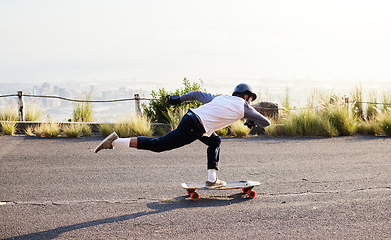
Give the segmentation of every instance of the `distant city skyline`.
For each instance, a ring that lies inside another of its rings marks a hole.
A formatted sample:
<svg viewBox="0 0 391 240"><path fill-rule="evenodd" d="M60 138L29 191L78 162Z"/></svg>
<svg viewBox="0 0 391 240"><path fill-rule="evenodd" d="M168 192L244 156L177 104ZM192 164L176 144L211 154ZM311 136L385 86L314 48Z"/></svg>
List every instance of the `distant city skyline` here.
<svg viewBox="0 0 391 240"><path fill-rule="evenodd" d="M178 88L182 88L182 80L173 86L169 86L163 83L156 83L152 82L148 84L140 83L136 84L141 88L132 88L132 81L126 81L112 82L109 87L102 87L102 85L98 88L94 85L84 83L79 85L75 82L56 83L44 82L42 84L22 83L13 83L3 84L0 90L0 94L16 94L17 91L24 91L25 94L31 94L66 97L72 99L79 99L85 97L85 93L92 93L92 100L108 100L129 98L133 98L135 93L139 94L143 97L149 98L152 91L163 87L168 91L174 91ZM280 103L288 93L292 107L305 107L315 91L319 91L323 94L335 94L341 97L350 96L354 89L360 83L364 91L364 96L368 96L372 91L376 91L379 95L378 99L380 100L384 90L391 94L391 84L388 82L364 83L358 82L344 83L315 81L310 82L305 80L292 82L287 82L283 80L276 80L263 84L261 80L249 80L252 85L259 96L259 100L281 104ZM106 103L94 103L94 111L95 121L100 122L115 122L136 113L134 101L124 101L126 102ZM44 120L49 120L66 121L71 117L73 109L72 102L56 99L25 97L25 103L34 102L41 105L47 115ZM202 82L207 91L216 94L232 94L232 86L222 81ZM4 103L16 103L17 97L10 98L0 98L0 106ZM374 84L383 88L374 88ZM201 81L189 81L193 82L201 83ZM146 103L149 101L142 101Z"/></svg>

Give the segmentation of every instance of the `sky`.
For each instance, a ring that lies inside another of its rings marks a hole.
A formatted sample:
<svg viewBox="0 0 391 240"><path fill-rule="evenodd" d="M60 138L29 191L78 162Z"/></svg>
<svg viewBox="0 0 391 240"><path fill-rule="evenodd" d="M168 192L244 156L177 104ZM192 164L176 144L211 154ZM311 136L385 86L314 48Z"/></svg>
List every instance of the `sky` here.
<svg viewBox="0 0 391 240"><path fill-rule="evenodd" d="M277 87L302 85L333 86L360 82L367 86L375 87L391 81L391 13L391 1L385 0L316 0L278 0L274 1L258 0L233 1L205 0L194 1L172 0L34 0L0 0L0 83L27 82L40 85L44 82L54 83L73 82L75 86L86 84L104 88L127 86L131 88L174 88L181 84L184 76L193 81L202 80L204 87L213 91L232 89L237 83L246 82L254 85L257 90L267 88L272 89L275 83Z"/></svg>

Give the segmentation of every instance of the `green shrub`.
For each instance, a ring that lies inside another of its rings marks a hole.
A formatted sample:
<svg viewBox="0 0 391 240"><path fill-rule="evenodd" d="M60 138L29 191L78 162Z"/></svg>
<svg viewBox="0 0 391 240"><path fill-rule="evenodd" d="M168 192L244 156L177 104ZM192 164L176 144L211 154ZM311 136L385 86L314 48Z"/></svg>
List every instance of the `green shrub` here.
<svg viewBox="0 0 391 240"><path fill-rule="evenodd" d="M178 105L173 106L169 105L166 101L166 95L182 95L192 91L203 91L201 84L195 83L191 83L185 77L182 83L184 87L173 92L166 91L164 88L159 89L156 91L152 91L151 95L154 100L149 101L149 104L147 105L143 103L142 106L144 113L151 121L156 122L165 123L169 123L168 114L169 109L173 110L180 107L189 108L196 108L202 104L198 102L192 102L182 103Z"/></svg>

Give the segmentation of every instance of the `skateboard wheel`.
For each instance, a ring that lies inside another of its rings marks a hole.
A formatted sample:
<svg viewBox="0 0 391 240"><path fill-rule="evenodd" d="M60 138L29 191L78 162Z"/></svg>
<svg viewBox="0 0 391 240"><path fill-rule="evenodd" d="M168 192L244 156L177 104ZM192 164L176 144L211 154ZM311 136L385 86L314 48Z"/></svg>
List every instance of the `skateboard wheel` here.
<svg viewBox="0 0 391 240"><path fill-rule="evenodd" d="M249 192L247 191L251 189L247 188L242 188L242 192L245 193Z"/></svg>
<svg viewBox="0 0 391 240"><path fill-rule="evenodd" d="M256 194L256 192L252 190L248 190L247 193L248 197L252 199L255 198Z"/></svg>
<svg viewBox="0 0 391 240"><path fill-rule="evenodd" d="M199 196L198 193L194 192L193 191L190 195L190 198L194 201L198 201L199 200Z"/></svg>

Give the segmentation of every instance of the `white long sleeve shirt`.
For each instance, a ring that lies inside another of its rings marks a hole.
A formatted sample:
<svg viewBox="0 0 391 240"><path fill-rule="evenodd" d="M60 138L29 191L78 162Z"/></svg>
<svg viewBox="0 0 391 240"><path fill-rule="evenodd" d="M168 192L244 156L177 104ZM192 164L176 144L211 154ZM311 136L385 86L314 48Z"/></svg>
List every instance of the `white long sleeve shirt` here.
<svg viewBox="0 0 391 240"><path fill-rule="evenodd" d="M215 131L231 125L242 118L246 118L252 120L262 127L270 126L270 121L264 116L248 104L243 98L234 96L224 95L218 95L216 96L211 94L198 91L194 91L180 96L180 102L195 100L205 104L195 109L190 110L198 116L206 132L205 135L210 136Z"/></svg>

